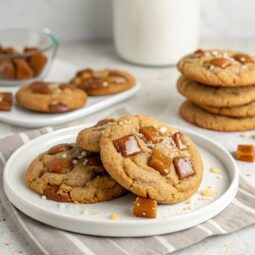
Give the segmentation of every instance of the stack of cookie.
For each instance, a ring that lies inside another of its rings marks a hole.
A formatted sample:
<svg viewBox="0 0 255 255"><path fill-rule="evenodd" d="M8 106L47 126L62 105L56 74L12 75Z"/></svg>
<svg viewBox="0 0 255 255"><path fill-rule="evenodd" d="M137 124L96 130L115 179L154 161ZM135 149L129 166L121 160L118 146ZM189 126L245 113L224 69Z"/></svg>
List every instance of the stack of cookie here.
<svg viewBox="0 0 255 255"><path fill-rule="evenodd" d="M177 66L182 75L177 82L177 88L180 93L188 99L182 105L180 109L180 115L189 122L204 128L220 131L239 131L255 129L255 58L246 54L227 50L201 50L201 49L182 58L179 62Z"/></svg>
<svg viewBox="0 0 255 255"><path fill-rule="evenodd" d="M99 122L94 126L83 130L77 136L76 144L64 144L56 145L40 155L32 162L27 171L26 180L28 186L35 191L48 199L63 202L86 203L95 203L110 200L121 196L130 191L138 196L133 209L133 215L151 218L156 218L157 203L166 204L174 204L191 197L199 188L203 174L203 163L195 145L186 135L151 117L147 116L128 115L122 117L118 120L106 119Z"/></svg>

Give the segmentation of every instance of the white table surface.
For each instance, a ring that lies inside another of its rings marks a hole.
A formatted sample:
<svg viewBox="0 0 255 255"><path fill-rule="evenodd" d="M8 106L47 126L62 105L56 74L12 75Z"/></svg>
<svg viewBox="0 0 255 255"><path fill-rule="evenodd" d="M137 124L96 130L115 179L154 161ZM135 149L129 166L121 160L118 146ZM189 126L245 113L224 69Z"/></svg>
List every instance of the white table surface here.
<svg viewBox="0 0 255 255"><path fill-rule="evenodd" d="M82 43L61 45L57 57L61 59L69 61L77 65L77 67L112 68L117 68L129 71L132 73L142 82L143 86L136 96L121 104L117 107L124 107L132 113L149 114L167 122L187 127L204 134L208 135L224 145L231 152L239 142L245 142L255 143L251 138L241 138L239 133L224 134L205 130L195 127L181 120L178 114L178 107L183 99L176 91L175 84L178 74L177 70L173 67L157 68L147 68L130 65L119 58L115 52L112 43L100 42L96 43ZM177 255L191 255L189 254L204 255L220 254L231 255L246 255L255 254L255 248L254 244L255 236L255 225L241 231L223 236L212 237L190 247L174 253ZM0 255L27 254L34 254L29 245L13 224L7 214L0 202ZM255 40L217 40L202 40L201 48L229 48L247 51L254 54L255 50L254 46ZM241 170L244 177L249 175L248 181L255 183L255 163L249 167L245 166ZM116 106L86 118L88 122L94 121L108 114L116 108ZM0 123L0 137L10 134L12 132L4 123ZM255 132L249 132L250 135Z"/></svg>

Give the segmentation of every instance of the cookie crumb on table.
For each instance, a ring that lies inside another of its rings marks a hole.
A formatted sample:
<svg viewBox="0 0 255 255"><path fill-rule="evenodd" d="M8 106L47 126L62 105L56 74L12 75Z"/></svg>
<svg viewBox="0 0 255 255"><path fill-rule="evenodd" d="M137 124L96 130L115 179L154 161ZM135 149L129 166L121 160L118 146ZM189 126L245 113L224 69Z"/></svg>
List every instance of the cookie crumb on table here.
<svg viewBox="0 0 255 255"><path fill-rule="evenodd" d="M114 213L112 214L111 214L109 218L112 220L119 220L120 218L120 216L118 214Z"/></svg>
<svg viewBox="0 0 255 255"><path fill-rule="evenodd" d="M58 204L58 208L66 208L65 204L61 203L62 204Z"/></svg>
<svg viewBox="0 0 255 255"><path fill-rule="evenodd" d="M190 211L194 208L190 205L188 206L186 206L181 210L186 211Z"/></svg>
<svg viewBox="0 0 255 255"><path fill-rule="evenodd" d="M96 210L95 210L91 212L91 215L96 216L100 215L100 212Z"/></svg>
<svg viewBox="0 0 255 255"><path fill-rule="evenodd" d="M185 204L190 205L192 205L192 200L190 199L186 201L185 200Z"/></svg>
<svg viewBox="0 0 255 255"><path fill-rule="evenodd" d="M221 172L221 170L220 169L215 167L211 167L210 170L210 172L217 174Z"/></svg>
<svg viewBox="0 0 255 255"><path fill-rule="evenodd" d="M247 132L245 133L240 134L240 137L246 138L250 136L249 135Z"/></svg>
<svg viewBox="0 0 255 255"><path fill-rule="evenodd" d="M215 191L212 187L208 187L200 191L200 195L203 197L209 197L211 198L216 196L216 192Z"/></svg>

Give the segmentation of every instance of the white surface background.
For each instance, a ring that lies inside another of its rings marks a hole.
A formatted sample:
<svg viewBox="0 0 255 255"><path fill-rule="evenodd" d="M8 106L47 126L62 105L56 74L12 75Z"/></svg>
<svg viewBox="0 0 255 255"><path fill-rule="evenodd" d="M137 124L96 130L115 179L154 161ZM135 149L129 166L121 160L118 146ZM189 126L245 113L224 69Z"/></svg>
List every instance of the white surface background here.
<svg viewBox="0 0 255 255"><path fill-rule="evenodd" d="M53 29L60 37L64 41L75 41L101 39L109 40L112 36L112 12L111 10L112 0L35 0L0 0L0 29L19 26L24 27L37 28L39 29L47 26ZM255 4L255 0L201 0L202 9L201 14L201 33L202 37L255 37L255 15L254 17Z"/></svg>
<svg viewBox="0 0 255 255"><path fill-rule="evenodd" d="M130 65L118 58L111 43L84 43L76 44L72 43L63 45L59 49L58 57L64 60L70 61L79 67L90 66L96 68L112 67L129 71L135 75L141 82L143 86L136 96L118 105L118 107L124 107L131 112L152 115L163 121L186 127L215 139L227 148L230 152L235 150L237 144L244 143L254 143L253 139L249 137L245 138L240 137L240 133L221 133L198 128L181 120L178 114L178 109L183 98L177 93L175 85L178 74L176 68L147 68ZM255 248L254 244L255 236L255 225L235 233L221 236L212 237L190 247L174 253L174 255L217 255L221 254L228 255L251 255L255 254ZM25 241L22 233L18 232L8 215L0 203L0 254L9 255L18 254L21 250L23 255L37 255ZM235 49L244 49L248 52L254 53L255 40L229 40L210 40L202 41L201 48L222 47L226 47L230 46ZM245 162L240 170L243 176L249 175L248 180L254 183L255 177L255 164L251 164L245 167ZM99 113L86 117L87 123L97 120L110 114L116 107L112 107ZM8 126L0 122L0 136L9 134L13 131L7 127ZM254 134L253 130L248 134ZM155 91L157 91L157 95L155 97ZM1 220L6 218L6 222Z"/></svg>
<svg viewBox="0 0 255 255"><path fill-rule="evenodd" d="M112 36L111 11L111 0L21 0L0 0L0 29L19 26L34 28L50 27L58 34L63 41L76 41L102 39L110 40ZM83 43L78 45L69 45L60 48L59 57L69 60L80 66L86 63L100 67L121 67L126 68L135 74L148 88L143 90L138 96L122 105L133 111L139 101L140 112L146 112L148 108L148 99L152 100L153 107L150 107L153 115L165 120L171 120L173 113L177 114L177 109L171 109L170 92L175 93L174 84L178 72L168 69L147 69L128 66L119 60L111 45L106 46L100 44L92 46L88 46ZM255 37L255 0L202 0L201 25L202 37L213 37L217 38L232 37ZM235 255L248 255L255 254L254 242L255 236L255 228L253 226L236 233L224 236L209 238L200 243L176 253L180 255L212 255L216 254ZM23 238L22 233L18 232L7 213L0 204L0 254L10 255L17 254L22 250L22 254L35 254ZM238 41L228 40L209 40L201 45L205 47L225 47L239 49L244 49L251 53L255 53L255 40ZM12 132L2 124L0 134ZM157 99L151 90L155 86L159 87ZM98 118L107 114L113 109L98 114ZM179 101L181 97L174 94L171 98ZM250 171L255 172L254 165ZM87 119L92 122L92 117ZM169 92L164 94L164 90Z"/></svg>

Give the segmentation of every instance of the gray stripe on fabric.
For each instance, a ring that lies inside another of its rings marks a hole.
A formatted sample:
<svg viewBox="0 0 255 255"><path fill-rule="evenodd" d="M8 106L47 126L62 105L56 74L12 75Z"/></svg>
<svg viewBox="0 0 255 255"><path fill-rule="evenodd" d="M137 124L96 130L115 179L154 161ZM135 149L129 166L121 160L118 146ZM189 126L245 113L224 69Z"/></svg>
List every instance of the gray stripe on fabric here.
<svg viewBox="0 0 255 255"><path fill-rule="evenodd" d="M21 216L26 225L28 229L28 234L36 239L36 240L45 251L46 249L47 253L45 254L58 254L61 250L61 255L83 255L85 254L79 250L75 245L64 236L62 235L60 230L56 229L34 220L27 216L23 214L21 214Z"/></svg>
<svg viewBox="0 0 255 255"><path fill-rule="evenodd" d="M153 237L141 237L137 238L114 238L113 240L120 246L124 249L131 255L138 255L136 254L143 255L152 255L165 254L169 252L169 250Z"/></svg>
<svg viewBox="0 0 255 255"><path fill-rule="evenodd" d="M210 235L206 232L198 228L194 227L192 228L174 233L165 236L166 241L167 240L175 246L176 250L184 248L189 246L200 241L209 236Z"/></svg>
<svg viewBox="0 0 255 255"><path fill-rule="evenodd" d="M254 223L255 221L255 216L254 214L250 212L245 210L239 206L235 205L234 200L224 211L215 217L214 218L218 223L219 224L229 233L233 232L237 230L245 227Z"/></svg>
<svg viewBox="0 0 255 255"><path fill-rule="evenodd" d="M109 238L99 237L84 235L78 235L78 238L84 243L97 254L112 255L127 255L128 253L121 247L119 247L118 243L117 245L114 238Z"/></svg>

